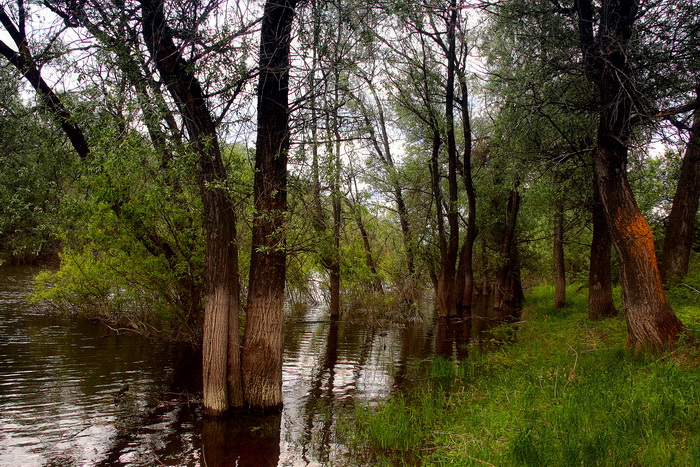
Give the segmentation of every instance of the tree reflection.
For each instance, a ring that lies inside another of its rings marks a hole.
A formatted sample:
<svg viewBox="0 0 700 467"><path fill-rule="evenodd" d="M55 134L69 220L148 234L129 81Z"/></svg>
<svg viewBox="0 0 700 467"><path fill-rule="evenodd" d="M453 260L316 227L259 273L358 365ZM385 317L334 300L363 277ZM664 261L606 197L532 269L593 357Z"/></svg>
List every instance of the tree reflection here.
<svg viewBox="0 0 700 467"><path fill-rule="evenodd" d="M281 414L275 415L241 417L233 419L204 419L202 431L202 466L213 466L222 467L235 466L239 467L252 466L275 466L279 463L280 451L280 438Z"/></svg>

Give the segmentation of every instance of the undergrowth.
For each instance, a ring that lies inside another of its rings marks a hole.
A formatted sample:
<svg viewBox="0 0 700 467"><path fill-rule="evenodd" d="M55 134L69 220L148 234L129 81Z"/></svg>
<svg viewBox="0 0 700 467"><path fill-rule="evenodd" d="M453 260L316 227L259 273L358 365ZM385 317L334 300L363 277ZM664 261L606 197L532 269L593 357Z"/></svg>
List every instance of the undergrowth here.
<svg viewBox="0 0 700 467"><path fill-rule="evenodd" d="M577 292L572 286L566 308L553 310L551 289L536 289L530 294L523 322L518 324L516 340L494 350L484 351L472 350L468 359L459 362L437 359L432 362L425 387L393 398L377 407L362 409L357 416L356 445L367 447L385 464L462 465L665 465L700 465L700 347L695 339L686 339L674 350L661 355L632 355L625 350L626 326L623 316L596 322L587 320L585 291ZM690 304L687 315L698 320L700 308Z"/></svg>

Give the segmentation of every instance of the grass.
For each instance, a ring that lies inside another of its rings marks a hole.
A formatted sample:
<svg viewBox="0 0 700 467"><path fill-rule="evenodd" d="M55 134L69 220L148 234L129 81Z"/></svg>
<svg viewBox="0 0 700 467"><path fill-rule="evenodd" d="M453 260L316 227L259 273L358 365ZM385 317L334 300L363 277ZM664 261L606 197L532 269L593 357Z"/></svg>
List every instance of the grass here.
<svg viewBox="0 0 700 467"><path fill-rule="evenodd" d="M492 351L472 352L468 360L453 362L440 359L432 361L426 386L409 394L402 394L371 410L362 410L357 417L356 443L367 447L381 458L376 464L565 466L574 465L700 465L700 347L696 340L685 340L675 350L662 355L632 355L625 351L626 327L623 317L594 322L587 320L585 291L576 293L572 286L567 307L553 310L551 290L536 288L529 297L524 322L518 325L516 341ZM700 309L692 304L685 307L687 316L697 321Z"/></svg>

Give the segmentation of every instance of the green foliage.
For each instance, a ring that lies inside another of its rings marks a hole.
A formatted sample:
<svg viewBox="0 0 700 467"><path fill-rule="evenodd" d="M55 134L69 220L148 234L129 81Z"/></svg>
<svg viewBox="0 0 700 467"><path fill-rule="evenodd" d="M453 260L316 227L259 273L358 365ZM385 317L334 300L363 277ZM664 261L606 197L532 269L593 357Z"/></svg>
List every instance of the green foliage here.
<svg viewBox="0 0 700 467"><path fill-rule="evenodd" d="M74 170L75 156L63 147L51 124L20 102L17 86L11 86L15 81L5 69L0 69L0 162L0 257L0 263L45 261L55 255L57 245L54 236L58 215L59 197Z"/></svg>
<svg viewBox="0 0 700 467"><path fill-rule="evenodd" d="M639 154L632 161L629 174L630 182L641 212L649 222L655 234L657 245L661 245L660 240L666 232L666 219L670 212L680 172L680 167L682 160L681 155L667 147L664 153L655 157Z"/></svg>
<svg viewBox="0 0 700 467"><path fill-rule="evenodd" d="M700 265L697 261L691 261L691 267L688 275L680 282L674 284L667 289L667 296L671 302L674 310L676 314L692 335L700 337Z"/></svg>
<svg viewBox="0 0 700 467"><path fill-rule="evenodd" d="M160 158L136 132L122 134L118 140L108 119L102 127L93 149L94 160L84 166L82 176L63 197L57 231L64 248L60 255L61 263L59 270L43 272L37 279L33 299L46 301L59 310L81 313L101 319L115 326L124 326L145 333L169 331L169 337L198 341L203 303L204 242L200 216L201 208L194 181L189 175L192 171L191 158L185 153L172 159L169 167L164 167Z"/></svg>

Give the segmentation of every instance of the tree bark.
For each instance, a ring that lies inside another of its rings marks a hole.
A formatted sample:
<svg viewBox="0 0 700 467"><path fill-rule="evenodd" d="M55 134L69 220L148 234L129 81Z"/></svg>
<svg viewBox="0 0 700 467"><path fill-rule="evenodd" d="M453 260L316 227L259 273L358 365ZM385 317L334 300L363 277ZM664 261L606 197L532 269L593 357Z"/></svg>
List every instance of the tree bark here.
<svg viewBox="0 0 700 467"><path fill-rule="evenodd" d="M204 225L206 233L205 255L207 259L206 272L206 293L203 330L203 399L205 414L215 416L225 415L230 409L239 409L243 401L238 348L239 281L238 277L235 210L223 187L227 177L221 156L215 125L207 106L206 99L191 64L184 60L173 40L173 34L166 22L163 10L164 6L161 0L141 0L143 20L143 37L160 75L166 83L182 114L189 137L198 156L198 182L204 209Z"/></svg>
<svg viewBox="0 0 700 467"><path fill-rule="evenodd" d="M446 103L445 112L448 173L447 175L448 187L447 212L446 214L448 227L446 249L441 251L440 284L438 290L440 296L438 302L440 316L457 316L457 296L456 271L459 251L458 187L457 178L457 154L454 123L454 93L456 60L456 25L457 17L456 0L451 0L449 12L450 16L447 28L448 41L447 60Z"/></svg>
<svg viewBox="0 0 700 467"><path fill-rule="evenodd" d="M656 260L652 231L646 220L641 214L629 185L626 173L630 116L633 103L634 86L631 67L628 61L629 43L633 33L634 21L638 13L638 2L634 0L605 0L602 6L598 37L598 48L592 56L602 103L597 140L597 150L594 154L594 170L612 239L621 263L621 281L628 328L628 345L638 350L642 348L661 349L673 346L684 329L667 301ZM585 54L590 54L589 39L581 34ZM590 7L590 0L580 2ZM585 8L579 10L580 15L585 12Z"/></svg>
<svg viewBox="0 0 700 467"><path fill-rule="evenodd" d="M678 182L668 223L662 256L662 279L666 282L676 282L687 275L695 228L695 224L700 198L700 113L696 110L694 114L694 119L681 168L680 178Z"/></svg>
<svg viewBox="0 0 700 467"><path fill-rule="evenodd" d="M494 309L510 316L514 315L520 310L524 296L521 283L518 252L514 242L520 203L520 195L516 185L511 191L507 205L506 222L501 241L501 264L497 270L494 292Z"/></svg>
<svg viewBox="0 0 700 467"><path fill-rule="evenodd" d="M470 120L467 83L463 71L460 79L462 118L464 141L463 170L463 178L468 204L466 235L460 251L459 267L457 277L457 293L459 309L458 315L470 314L474 287L473 256L473 246L477 235L476 226L476 195L471 170L472 136Z"/></svg>
<svg viewBox="0 0 700 467"><path fill-rule="evenodd" d="M614 305L612 291L611 266L611 253L612 243L603 207L598 190L597 183L594 183L594 196L591 208L593 233L590 254L588 312L589 319L594 320L617 315L617 311Z"/></svg>
<svg viewBox="0 0 700 467"><path fill-rule="evenodd" d="M254 187L254 201L255 213L252 229L252 245L247 316L242 360L245 402L251 410L259 412L278 412L282 406L282 357L284 326L283 313L286 266L285 218L287 209L287 164L289 145L289 119L288 88L290 59L291 29L297 0L266 0L261 31L260 56L260 72L258 90L258 125Z"/></svg>
<svg viewBox="0 0 700 467"><path fill-rule="evenodd" d="M553 250L555 283L554 308L561 308L565 306L566 296L566 274L564 254L564 212L562 203L559 201L555 216L554 235Z"/></svg>

